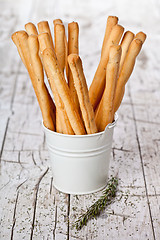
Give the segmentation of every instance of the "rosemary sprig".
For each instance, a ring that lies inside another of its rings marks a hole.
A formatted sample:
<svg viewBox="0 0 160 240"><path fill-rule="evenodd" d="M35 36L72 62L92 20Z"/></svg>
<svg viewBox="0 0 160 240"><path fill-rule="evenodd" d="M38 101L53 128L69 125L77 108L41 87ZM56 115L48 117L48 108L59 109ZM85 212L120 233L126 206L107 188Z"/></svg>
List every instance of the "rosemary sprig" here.
<svg viewBox="0 0 160 240"><path fill-rule="evenodd" d="M83 227L83 226L87 224L88 220L95 218L100 215L100 214L104 209L107 205L111 204L111 203L116 195L117 190L118 180L116 177L112 177L108 182L106 189L103 191L103 195L92 205L90 206L86 212L87 213L82 214L75 223L74 225L78 231L79 230Z"/></svg>

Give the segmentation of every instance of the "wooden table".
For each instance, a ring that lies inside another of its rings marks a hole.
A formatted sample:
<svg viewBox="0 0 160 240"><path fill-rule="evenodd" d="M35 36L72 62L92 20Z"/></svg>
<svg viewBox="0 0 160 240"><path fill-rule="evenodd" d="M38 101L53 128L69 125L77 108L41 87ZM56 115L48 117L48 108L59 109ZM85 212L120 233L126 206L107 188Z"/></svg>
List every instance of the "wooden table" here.
<svg viewBox="0 0 160 240"><path fill-rule="evenodd" d="M67 239L96 239L100 240L107 239L122 240L135 239L139 240L154 239L160 239L160 136L160 44L160 5L158 1L143 1L135 0L131 2L126 0L116 1L86 1L42 0L38 1L26 0L7 1L0 0L0 20L1 24L0 31L0 130L0 151L1 155L0 174L0 239L6 240L11 239L17 240L26 239L56 239L60 240ZM148 37L142 51L137 60L135 70L128 84L122 106L118 111L119 119L114 135L114 140L110 168L110 175L115 175L118 171L119 183L119 191L115 202L104 211L97 220L92 220L78 233L72 226L77 217L100 196L101 192L83 196L68 195L58 192L53 186L53 182L43 130L41 124L41 114L28 76L24 67L21 62L16 49L11 41L10 37L13 32L24 28L24 24L30 21L36 22L46 19L52 24L52 20L56 18L62 18L64 22L78 21L80 26L80 54L83 60L86 75L89 85L93 77L99 60L101 47L107 15L119 15L120 23L130 30L136 32L142 30L147 33Z"/></svg>

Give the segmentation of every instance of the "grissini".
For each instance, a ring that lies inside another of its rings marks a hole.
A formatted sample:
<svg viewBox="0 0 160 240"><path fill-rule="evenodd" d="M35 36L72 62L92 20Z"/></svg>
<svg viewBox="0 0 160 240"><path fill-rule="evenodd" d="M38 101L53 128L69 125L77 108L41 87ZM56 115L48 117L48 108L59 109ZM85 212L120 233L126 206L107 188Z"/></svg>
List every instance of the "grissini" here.
<svg viewBox="0 0 160 240"><path fill-rule="evenodd" d="M72 22L68 24L68 53L71 54L71 53L75 54L79 54L79 27L77 22Z"/></svg>
<svg viewBox="0 0 160 240"><path fill-rule="evenodd" d="M121 38L124 31L124 29L123 27L119 25L115 25L112 29L106 45L104 51L104 53L101 58L93 80L89 89L89 92L90 100L94 109L95 110L99 103L103 93L105 86L106 67L107 65L109 53L110 46L118 44Z"/></svg>
<svg viewBox="0 0 160 240"><path fill-rule="evenodd" d="M63 24L55 24L54 29L54 35L55 51L56 55L61 68L64 73L65 63L65 29Z"/></svg>
<svg viewBox="0 0 160 240"><path fill-rule="evenodd" d="M73 54L79 54L79 27L77 22L73 22L68 24L68 55ZM79 110L79 103L78 98L74 84L74 82L72 74L70 69L68 67L68 83L70 90L72 96L78 110Z"/></svg>
<svg viewBox="0 0 160 240"><path fill-rule="evenodd" d="M143 44L145 42L147 35L146 34L142 32L138 32L135 36L135 40L136 38L141 40Z"/></svg>
<svg viewBox="0 0 160 240"><path fill-rule="evenodd" d="M43 50L43 62L50 82L51 88L52 90L55 86L56 87L59 95L62 100L68 117L75 134L82 135L86 133L85 130L83 123L75 106L75 104L70 93L69 87L68 86L64 78L64 76L60 68L58 61L54 52L51 48L50 48Z"/></svg>
<svg viewBox="0 0 160 240"><path fill-rule="evenodd" d="M88 134L92 134L97 132L97 129L94 116L94 111L89 99L89 96L88 89L82 66L82 62L80 58L77 54L71 54L68 56L68 60L69 66L71 70L74 81L74 83L77 93L81 111L82 115L86 130Z"/></svg>
<svg viewBox="0 0 160 240"><path fill-rule="evenodd" d="M52 91L53 93L56 105L56 131L60 133L68 134L73 135L74 133L73 129L72 128L69 120L67 116L66 111L64 107L64 105L57 91L57 90L56 86L53 86L54 84L52 81ZM38 35L39 45L40 43L40 50L42 56L43 51L47 48L52 48L51 41L50 43L50 38L48 33L42 33ZM46 70L46 74L48 78L47 72ZM50 81L49 82L50 84Z"/></svg>
<svg viewBox="0 0 160 240"><path fill-rule="evenodd" d="M56 114L56 131L60 133L63 133L63 130L62 125L64 125L60 122L62 122L62 118L64 118L63 115L62 111L60 110L61 111L57 111ZM61 24L63 23L61 19L55 19L54 21L53 19L54 29L54 38L55 48L56 50L55 35L56 35L55 30L55 25L57 24ZM57 90L56 93L57 97L56 95L56 101L57 101L59 102L56 104L60 104L58 108L60 109L62 107L61 102L61 101L58 94L57 95ZM44 50L46 48L45 46ZM64 132L66 132L65 130Z"/></svg>
<svg viewBox="0 0 160 240"><path fill-rule="evenodd" d="M119 72L121 71L124 61L128 51L129 47L131 43L134 38L134 33L130 32L132 31L129 31L125 32L125 33L122 40L121 45L122 51L120 63Z"/></svg>
<svg viewBox="0 0 160 240"><path fill-rule="evenodd" d="M140 51L143 43L140 39L134 39L131 43L127 54L125 59L120 73L119 76L117 83L115 96L114 107L114 111L115 113L118 109L120 105L124 95L125 89L125 85L127 82L133 70L135 63L136 58Z"/></svg>
<svg viewBox="0 0 160 240"><path fill-rule="evenodd" d="M39 33L44 33L45 32L49 34L50 39L52 48L54 49L54 46L52 37L49 25L48 21L42 21L37 24Z"/></svg>
<svg viewBox="0 0 160 240"><path fill-rule="evenodd" d="M119 45L114 45L116 46L111 46L109 52L109 59L106 70L106 83L104 92L101 100L97 110L95 118L98 131L104 131L106 126L110 123L112 123L114 119L114 100L116 87L118 75L120 61L121 53L121 46Z"/></svg>
<svg viewBox="0 0 160 240"><path fill-rule="evenodd" d="M68 54L68 45L66 35L65 33L64 39L65 37L64 41L65 39L65 64L66 72L66 76L68 76L68 64L67 60ZM58 24L63 24L64 25L62 20L60 19L55 19L54 21L53 19L54 29L55 31L55 25ZM54 30L54 34L55 36L55 32Z"/></svg>
<svg viewBox="0 0 160 240"><path fill-rule="evenodd" d="M122 50L120 62L119 71L119 73L121 69L124 62L124 60L128 51L129 46L132 41L134 37L134 34L132 32L128 31L123 35L123 37L121 42L121 46ZM97 109L98 111L99 104L96 106L95 113L96 115ZM115 20L116 22L116 19ZM118 19L117 20L118 22Z"/></svg>
<svg viewBox="0 0 160 240"><path fill-rule="evenodd" d="M28 34L24 31L18 31L12 35L12 40L14 37L14 35L16 35L18 44L20 49L28 71L34 89L37 97L42 114L44 125L49 129L54 131L55 129L53 121L54 121L53 116L53 111L51 114L52 109L51 108L50 101L48 95L47 89L44 86L42 81L38 79L34 71L28 43ZM38 49L36 45L36 48L33 49L33 54L35 54L37 58L39 47Z"/></svg>
<svg viewBox="0 0 160 240"><path fill-rule="evenodd" d="M39 56L39 44L37 35L30 35L28 38L28 43L31 59L31 64L33 68L34 74L36 81L37 88L41 99L41 103L43 111L45 111L44 116L46 116L46 118L50 118L51 117L55 125L56 121L55 116L55 106L53 102L46 86L44 82L44 77L43 68L40 57ZM44 123L45 125L45 120Z"/></svg>
<svg viewBox="0 0 160 240"><path fill-rule="evenodd" d="M51 84L49 78L49 84L50 82L51 89L53 93L56 105L56 131L59 133L67 134L72 135L74 135L74 132L71 126L69 119L65 110L64 105L58 93L56 86L55 87L54 83Z"/></svg>
<svg viewBox="0 0 160 240"><path fill-rule="evenodd" d="M63 24L63 21L60 19L54 19L53 22L54 26L57 24Z"/></svg>
<svg viewBox="0 0 160 240"><path fill-rule="evenodd" d="M30 23L25 24L25 29L28 34L29 35L33 34L34 35L38 35L38 32L36 27L33 23L29 22Z"/></svg>
<svg viewBox="0 0 160 240"><path fill-rule="evenodd" d="M101 52L101 57L104 53L104 50L106 46L107 42L113 27L117 24L118 24L118 17L114 16L109 16L107 19L107 21L105 33L103 42Z"/></svg>
<svg viewBox="0 0 160 240"><path fill-rule="evenodd" d="M12 40L16 46L21 59L25 67L27 68L25 59L22 52L20 44L18 37L19 35L19 31L14 33L13 33L11 37L12 39Z"/></svg>
<svg viewBox="0 0 160 240"><path fill-rule="evenodd" d="M53 20L54 28L54 42L55 40L55 34L56 36L55 28L56 24L63 24L63 21L60 19L55 19Z"/></svg>
<svg viewBox="0 0 160 240"><path fill-rule="evenodd" d="M52 48L52 46L50 38L48 33L47 32L43 32L43 33L38 34L38 37L40 49L41 54L42 54L45 48Z"/></svg>
<svg viewBox="0 0 160 240"><path fill-rule="evenodd" d="M61 121L62 117L63 119L63 114L62 110L63 110L62 106L61 101L55 88L54 90L54 98L56 106L56 125L55 123L56 128L56 132L61 133L63 133L63 129ZM47 32L43 32L38 35L38 39L40 48L40 53L42 61L43 61L42 57L42 53L44 50L44 49L48 48L52 48L51 40L49 34ZM46 74L47 76L47 73Z"/></svg>

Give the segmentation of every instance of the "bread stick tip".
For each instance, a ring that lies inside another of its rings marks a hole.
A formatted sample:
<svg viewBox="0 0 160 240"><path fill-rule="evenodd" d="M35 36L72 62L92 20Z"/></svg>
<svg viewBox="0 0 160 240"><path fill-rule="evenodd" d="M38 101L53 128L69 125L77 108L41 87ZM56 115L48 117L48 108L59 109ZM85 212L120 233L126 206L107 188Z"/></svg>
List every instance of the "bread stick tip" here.
<svg viewBox="0 0 160 240"><path fill-rule="evenodd" d="M28 38L28 35L26 31L22 30L18 31L15 31L17 32L13 33L11 37L13 41L13 43L16 37L23 38Z"/></svg>
<svg viewBox="0 0 160 240"><path fill-rule="evenodd" d="M112 20L115 19L118 23L118 19L119 20L117 16L108 16L108 20Z"/></svg>
<svg viewBox="0 0 160 240"><path fill-rule="evenodd" d="M122 25L116 24L117 25L113 26L114 31L115 29L118 30L124 31L124 27Z"/></svg>
<svg viewBox="0 0 160 240"><path fill-rule="evenodd" d="M127 30L124 34L125 37L125 35L129 35L133 36L136 35L132 32L128 30L128 32Z"/></svg>
<svg viewBox="0 0 160 240"><path fill-rule="evenodd" d="M142 32L138 32L135 37L136 38L141 40L143 44L145 41L147 36L144 32L140 31Z"/></svg>
<svg viewBox="0 0 160 240"><path fill-rule="evenodd" d="M78 23L73 21L74 22L69 23L68 26L69 29L79 28L79 27Z"/></svg>
<svg viewBox="0 0 160 240"><path fill-rule="evenodd" d="M38 21L37 25L44 23L48 23L48 21L47 20L43 20L39 22Z"/></svg>
<svg viewBox="0 0 160 240"><path fill-rule="evenodd" d="M62 23L64 22L60 19L54 19L53 22L54 25L58 23L64 24Z"/></svg>

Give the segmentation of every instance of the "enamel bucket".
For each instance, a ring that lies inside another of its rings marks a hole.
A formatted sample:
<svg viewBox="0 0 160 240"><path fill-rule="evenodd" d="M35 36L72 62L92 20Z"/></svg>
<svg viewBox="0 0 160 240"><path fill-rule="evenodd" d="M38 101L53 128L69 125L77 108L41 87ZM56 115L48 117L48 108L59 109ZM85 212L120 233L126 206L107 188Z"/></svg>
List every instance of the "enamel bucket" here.
<svg viewBox="0 0 160 240"><path fill-rule="evenodd" d="M63 134L52 131L48 129L43 125L46 137L46 141L48 148L50 159L53 175L53 184L55 188L64 193L71 194L87 194L95 192L102 189L106 186L108 177L110 157L112 145L113 135L113 131L116 124L118 117L115 113L115 119L113 123L106 126L105 131L94 134L84 135L71 135Z"/></svg>

